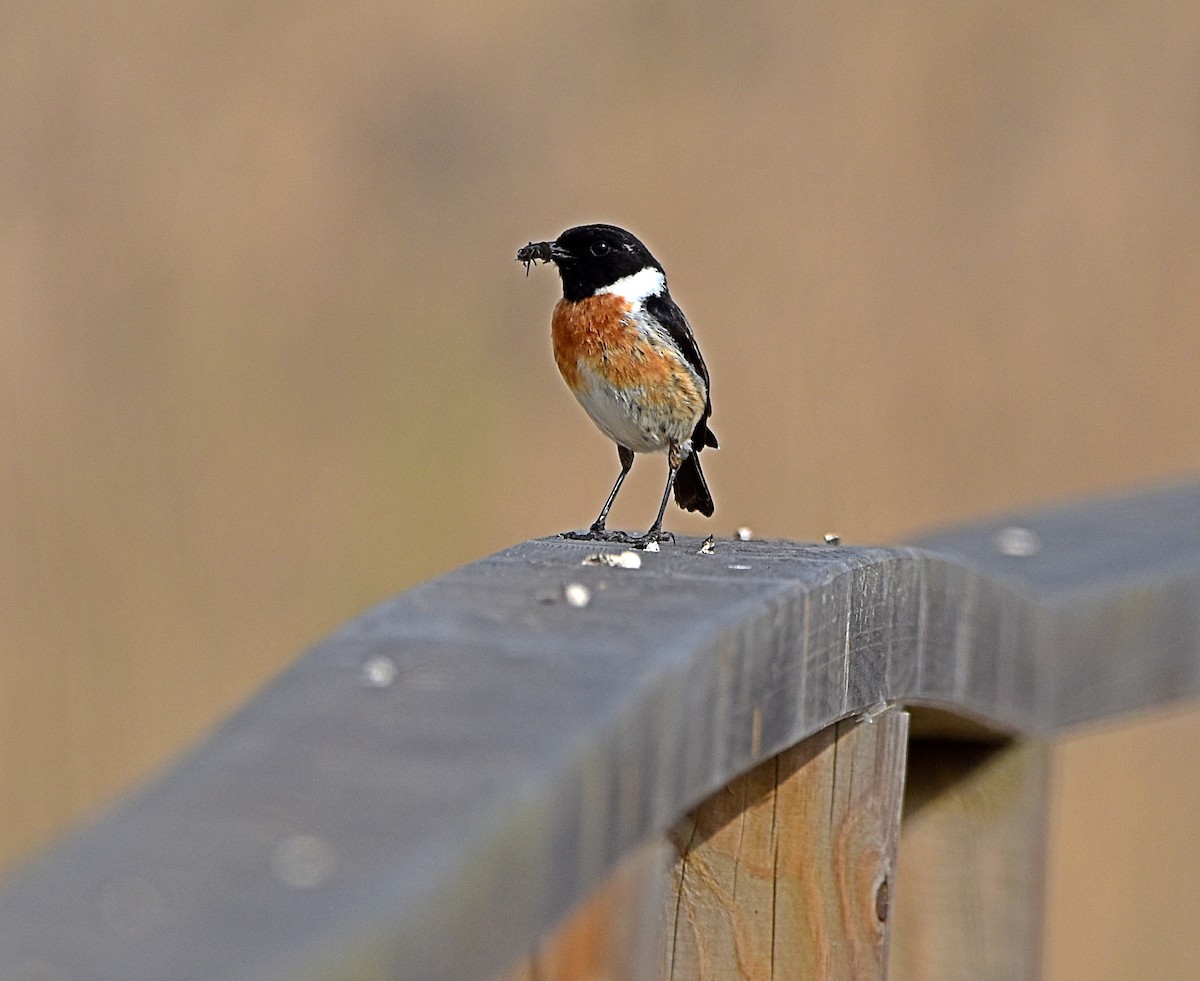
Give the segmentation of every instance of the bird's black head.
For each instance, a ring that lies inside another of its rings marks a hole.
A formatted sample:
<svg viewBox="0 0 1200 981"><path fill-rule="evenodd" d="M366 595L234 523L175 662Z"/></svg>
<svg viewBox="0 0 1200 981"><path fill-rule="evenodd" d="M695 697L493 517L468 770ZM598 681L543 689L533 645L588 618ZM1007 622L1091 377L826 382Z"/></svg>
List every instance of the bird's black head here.
<svg viewBox="0 0 1200 981"><path fill-rule="evenodd" d="M532 243L518 254L519 261L549 258L558 268L563 284L563 295L567 300L578 301L648 267L662 272L662 267L645 246L631 233L616 226L604 224L590 224L567 229L552 243Z"/></svg>

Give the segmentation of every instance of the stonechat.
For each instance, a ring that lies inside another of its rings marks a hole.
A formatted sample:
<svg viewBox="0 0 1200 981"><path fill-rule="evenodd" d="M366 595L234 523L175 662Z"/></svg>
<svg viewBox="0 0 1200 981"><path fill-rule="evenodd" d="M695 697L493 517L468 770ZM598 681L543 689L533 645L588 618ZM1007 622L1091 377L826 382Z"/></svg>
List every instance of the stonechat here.
<svg viewBox="0 0 1200 981"><path fill-rule="evenodd" d="M641 547L670 537L661 527L672 490L679 507L711 516L715 507L699 463L701 450L719 445L708 425L711 409L709 374L685 315L669 294L664 268L637 237L622 228L605 224L590 224L567 229L553 241L526 244L515 257L527 267L538 261L555 263L564 291L551 316L551 334L555 361L568 387L599 429L616 444L621 470L597 518L586 532L566 532L564 538L615 541ZM669 467L666 486L655 521L643 536L605 529L607 516L637 453L666 453Z"/></svg>

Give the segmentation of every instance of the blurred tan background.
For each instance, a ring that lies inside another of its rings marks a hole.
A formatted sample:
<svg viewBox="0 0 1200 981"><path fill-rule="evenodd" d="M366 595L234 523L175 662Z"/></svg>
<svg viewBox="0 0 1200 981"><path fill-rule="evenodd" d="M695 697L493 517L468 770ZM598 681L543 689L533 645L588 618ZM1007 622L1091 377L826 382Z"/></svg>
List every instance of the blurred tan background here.
<svg viewBox="0 0 1200 981"><path fill-rule="evenodd" d="M1200 466L1200 7L1194 4L976 3L469 3L265 2L56 4L11 0L0 10L0 634L0 863L11 862L142 779L335 625L382 597L518 540L590 523L616 473L616 455L570 398L549 357L548 318L559 284L548 268L524 278L514 250L583 220L630 226L663 261L710 364L719 452L704 455L718 510L712 523L673 510L670 527L813 539L835 530L849 543L898 542L917 530L1006 508L1195 473ZM1050 976L1099 979L1195 977L1200 857L1200 711L1189 707L1072 739L1061 752L1050 905ZM658 500L663 464L643 459L613 516L615 525L644 528Z"/></svg>

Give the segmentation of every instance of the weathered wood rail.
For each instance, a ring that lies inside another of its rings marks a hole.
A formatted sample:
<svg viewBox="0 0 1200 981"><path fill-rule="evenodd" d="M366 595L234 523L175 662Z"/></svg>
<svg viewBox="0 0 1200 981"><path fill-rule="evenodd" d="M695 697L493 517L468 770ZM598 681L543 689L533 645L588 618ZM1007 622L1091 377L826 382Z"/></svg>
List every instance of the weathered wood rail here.
<svg viewBox="0 0 1200 981"><path fill-rule="evenodd" d="M849 978L892 977L1008 979L1037 976L1047 739L1064 726L1200 692L1200 486L1186 486L1050 510L947 532L909 548L844 548L771 541L720 541L711 555L686 538L630 569L583 564L589 554L620 550L550 539L524 543L412 590L353 620L307 654L165 775L27 865L0 892L0 977L84 981L712 977Z"/></svg>

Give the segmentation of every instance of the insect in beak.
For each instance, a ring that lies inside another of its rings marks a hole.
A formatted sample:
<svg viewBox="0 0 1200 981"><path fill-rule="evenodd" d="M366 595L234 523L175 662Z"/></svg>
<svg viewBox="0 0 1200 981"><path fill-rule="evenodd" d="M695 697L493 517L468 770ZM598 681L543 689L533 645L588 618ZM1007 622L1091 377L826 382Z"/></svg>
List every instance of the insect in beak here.
<svg viewBox="0 0 1200 981"><path fill-rule="evenodd" d="M549 263L552 259L552 242L529 242L526 246L521 248L518 252L515 260L524 264L527 277L531 266L535 262Z"/></svg>

